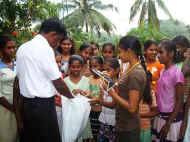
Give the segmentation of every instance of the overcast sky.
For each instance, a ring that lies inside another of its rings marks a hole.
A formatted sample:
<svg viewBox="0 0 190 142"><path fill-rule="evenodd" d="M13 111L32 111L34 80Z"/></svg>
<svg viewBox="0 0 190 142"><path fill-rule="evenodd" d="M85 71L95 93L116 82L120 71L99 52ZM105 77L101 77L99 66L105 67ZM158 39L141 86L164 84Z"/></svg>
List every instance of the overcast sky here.
<svg viewBox="0 0 190 142"><path fill-rule="evenodd" d="M105 3L111 3L115 5L118 8L119 12L107 11L103 11L102 13L109 18L116 27L117 28L116 32L119 34L123 35L133 27L136 27L138 22L138 17L134 17L136 18L131 22L129 24L129 20L130 8L134 2L136 0L102 0L104 4ZM190 0L164 0L165 3L173 17L173 18L181 21L185 23L186 24L190 24ZM168 17L164 14L162 10L158 10L158 15L159 19L168 19ZM57 1L61 2L61 0L52 0L50 1L59 2Z"/></svg>

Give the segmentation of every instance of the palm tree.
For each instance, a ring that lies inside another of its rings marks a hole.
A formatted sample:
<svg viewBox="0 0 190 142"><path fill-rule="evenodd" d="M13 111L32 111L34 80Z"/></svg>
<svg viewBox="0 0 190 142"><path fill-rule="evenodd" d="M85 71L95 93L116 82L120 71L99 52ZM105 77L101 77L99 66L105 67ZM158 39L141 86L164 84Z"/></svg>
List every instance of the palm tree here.
<svg viewBox="0 0 190 142"><path fill-rule="evenodd" d="M146 18L148 18L148 25L153 27L157 29L159 29L159 20L158 18L156 6L160 7L165 13L166 14L172 19L172 17L168 9L164 3L164 1L162 0L135 0L135 1L131 8L130 15L130 21L137 15L140 10L139 25L139 26L144 25L144 24L146 20ZM147 15L148 17L146 17Z"/></svg>
<svg viewBox="0 0 190 142"><path fill-rule="evenodd" d="M32 20L35 21L40 21L46 19L50 17L59 17L62 6L62 4L60 3L56 3L56 4L46 0L39 0L37 1L29 0L27 1L29 12L29 16L31 16Z"/></svg>
<svg viewBox="0 0 190 142"><path fill-rule="evenodd" d="M103 30L109 33L116 27L111 23L112 22L97 10L103 10L110 9L118 11L116 10L118 9L111 4L106 5L101 2L101 0L69 0L71 1L67 1L66 9L65 10L67 11L67 15L64 19L67 24L67 25L71 25L76 28L77 27L82 27L80 28L85 29L86 32L89 32L89 29L91 32L96 31L99 35L101 30Z"/></svg>

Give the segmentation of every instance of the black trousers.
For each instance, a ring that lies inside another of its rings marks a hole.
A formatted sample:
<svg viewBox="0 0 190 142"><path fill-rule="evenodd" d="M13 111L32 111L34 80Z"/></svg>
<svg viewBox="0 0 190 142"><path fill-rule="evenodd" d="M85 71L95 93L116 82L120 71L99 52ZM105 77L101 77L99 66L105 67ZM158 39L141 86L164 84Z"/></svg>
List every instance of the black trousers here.
<svg viewBox="0 0 190 142"><path fill-rule="evenodd" d="M23 142L61 142L61 140L59 132L57 117L55 107L54 101L54 97L50 98L35 98L31 99L25 98L23 100L23 123L24 127L23 132Z"/></svg>

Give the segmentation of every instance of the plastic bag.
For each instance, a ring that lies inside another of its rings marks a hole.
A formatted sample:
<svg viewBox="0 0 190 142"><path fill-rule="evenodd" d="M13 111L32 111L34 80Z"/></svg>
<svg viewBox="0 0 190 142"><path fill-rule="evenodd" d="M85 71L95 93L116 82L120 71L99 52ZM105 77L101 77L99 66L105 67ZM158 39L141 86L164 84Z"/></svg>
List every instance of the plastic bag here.
<svg viewBox="0 0 190 142"><path fill-rule="evenodd" d="M75 142L81 135L85 128L87 124L91 108L89 101L89 99L83 96L79 95L72 99L69 99L63 96L61 96L62 98L62 104L64 104L62 107L62 128L62 142Z"/></svg>

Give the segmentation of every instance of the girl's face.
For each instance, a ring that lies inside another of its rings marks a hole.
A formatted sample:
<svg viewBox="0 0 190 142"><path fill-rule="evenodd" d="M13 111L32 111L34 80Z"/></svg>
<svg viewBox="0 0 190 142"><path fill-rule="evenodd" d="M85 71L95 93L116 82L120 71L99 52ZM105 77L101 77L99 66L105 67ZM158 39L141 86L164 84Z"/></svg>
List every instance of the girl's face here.
<svg viewBox="0 0 190 142"><path fill-rule="evenodd" d="M105 46L102 54L104 55L102 56L106 59L113 58L114 54L114 52L111 46Z"/></svg>
<svg viewBox="0 0 190 142"><path fill-rule="evenodd" d="M119 73L119 69L115 69L111 68L109 63L105 63L104 65L104 69L107 75L109 75L109 77L114 78L116 78L117 77Z"/></svg>
<svg viewBox="0 0 190 142"><path fill-rule="evenodd" d="M87 48L82 51L81 50L81 55L84 59L86 62L89 58L91 53L91 48L89 48L91 47Z"/></svg>
<svg viewBox="0 0 190 142"><path fill-rule="evenodd" d="M131 53L129 49L127 50L122 49L124 48L119 48L119 56L123 63L129 62L130 58L132 58Z"/></svg>
<svg viewBox="0 0 190 142"><path fill-rule="evenodd" d="M102 69L102 65L98 63L98 61L94 59L93 58L90 62L90 65L91 69L95 69L101 71Z"/></svg>
<svg viewBox="0 0 190 142"><path fill-rule="evenodd" d="M75 60L70 64L69 68L70 74L76 77L80 76L83 66L82 65L80 62L81 61Z"/></svg>
<svg viewBox="0 0 190 142"><path fill-rule="evenodd" d="M8 41L6 45L3 49L2 51L2 55L8 57L13 58L15 50L16 45L14 41Z"/></svg>
<svg viewBox="0 0 190 142"><path fill-rule="evenodd" d="M176 45L176 49L178 56L179 60L183 61L185 59L184 54L186 52L187 48L179 45Z"/></svg>
<svg viewBox="0 0 190 142"><path fill-rule="evenodd" d="M99 55L99 51L98 47L94 44L92 44L91 47L93 52L93 56L95 56Z"/></svg>
<svg viewBox="0 0 190 142"><path fill-rule="evenodd" d="M171 59L172 60L174 55L172 54L174 53L168 53L165 49L164 47L159 47L158 50L158 58L160 62L160 63L165 65L169 63L170 61L171 63Z"/></svg>
<svg viewBox="0 0 190 142"><path fill-rule="evenodd" d="M147 59L152 61L156 60L157 52L157 46L154 44L153 44L145 51L145 55Z"/></svg>
<svg viewBox="0 0 190 142"><path fill-rule="evenodd" d="M70 52L70 51L72 47L72 42L68 39L62 41L60 46L63 52L67 53Z"/></svg>

